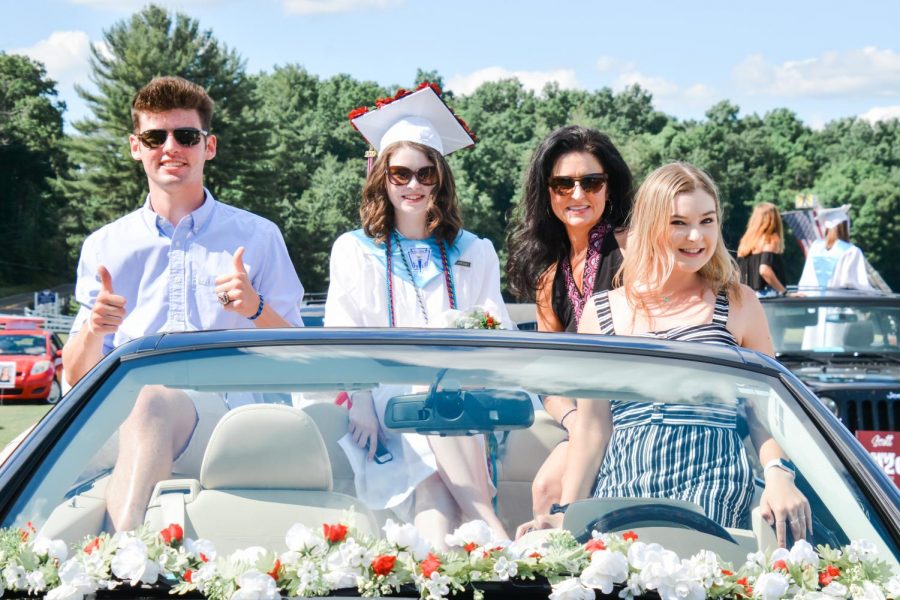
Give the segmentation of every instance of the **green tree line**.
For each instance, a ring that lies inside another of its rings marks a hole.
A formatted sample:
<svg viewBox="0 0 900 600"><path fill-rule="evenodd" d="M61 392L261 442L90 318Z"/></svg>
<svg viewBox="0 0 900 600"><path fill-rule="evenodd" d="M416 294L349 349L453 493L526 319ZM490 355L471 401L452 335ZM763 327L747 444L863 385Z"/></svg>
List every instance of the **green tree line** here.
<svg viewBox="0 0 900 600"><path fill-rule="evenodd" d="M248 73L243 59L192 18L151 5L104 31L105 49L91 54L93 90L78 89L93 115L73 124L73 134L63 133L64 107L42 65L25 57L0 53L0 234L5 251L0 256L0 284L45 279L48 273L63 281L72 279L82 239L94 229L139 207L147 190L144 175L128 151L129 105L135 91L155 76L177 74L205 86L217 104L212 129L220 138L218 156L207 165L206 184L217 198L263 215L280 225L296 268L308 291L325 291L330 245L341 232L358 227L358 204L365 173L365 142L346 120L348 111L393 93L398 86L357 80L345 74L322 79L296 64L279 65L270 72ZM729 247L735 248L755 202L770 201L788 210L799 193L816 194L825 206L852 204L853 238L892 288L900 285L900 264L895 253L900 222L900 120L872 124L856 118L840 119L814 131L788 109L741 116L739 107L726 101L713 105L702 120L681 120L654 109L652 95L636 86L623 90L567 90L550 83L539 93L528 90L516 79L485 83L468 96L445 93L445 99L479 136L477 146L450 156L468 229L491 239L504 257L506 232L519 200L524 168L538 141L556 127L574 123L597 128L610 134L640 181L649 171L670 160L687 160L707 170L719 185L725 209L725 236ZM796 281L803 261L798 247L788 243L789 281ZM439 72L419 70L405 88L426 80L444 84Z"/></svg>

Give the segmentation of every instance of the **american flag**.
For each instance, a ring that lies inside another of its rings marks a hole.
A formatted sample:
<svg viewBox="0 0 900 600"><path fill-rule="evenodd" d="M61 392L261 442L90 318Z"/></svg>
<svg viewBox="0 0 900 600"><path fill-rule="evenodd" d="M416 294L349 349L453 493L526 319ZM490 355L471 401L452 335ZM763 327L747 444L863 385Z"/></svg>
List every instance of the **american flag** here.
<svg viewBox="0 0 900 600"><path fill-rule="evenodd" d="M783 221L792 231L796 240L802 248L805 256L813 242L824 237L825 229L824 222L831 213L837 211L849 212L849 204L840 207L824 209L818 208L803 210L786 211L782 213Z"/></svg>
<svg viewBox="0 0 900 600"><path fill-rule="evenodd" d="M796 240L802 248L805 256L814 241L824 237L817 219L817 210L797 210L783 212L782 217L784 222L792 231Z"/></svg>

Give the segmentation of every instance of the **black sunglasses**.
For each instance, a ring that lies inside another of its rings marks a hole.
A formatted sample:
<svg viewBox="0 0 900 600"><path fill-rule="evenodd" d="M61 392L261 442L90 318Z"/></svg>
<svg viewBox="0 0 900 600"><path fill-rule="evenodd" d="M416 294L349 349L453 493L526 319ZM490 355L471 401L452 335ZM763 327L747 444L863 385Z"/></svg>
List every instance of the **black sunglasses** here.
<svg viewBox="0 0 900 600"><path fill-rule="evenodd" d="M197 145L201 141L202 137L208 135L208 131L195 128L177 128L172 130L172 134L177 143L184 147ZM167 141L169 131L162 129L150 129L137 134L137 136L145 147L152 149L163 145Z"/></svg>
<svg viewBox="0 0 900 600"><path fill-rule="evenodd" d="M581 177L551 176L547 182L551 190L558 195L568 195L572 193L576 184L580 186L583 192L589 194L601 191L608 180L608 175L605 173L592 173Z"/></svg>
<svg viewBox="0 0 900 600"><path fill-rule="evenodd" d="M416 171L402 166L389 166L386 171L387 177L390 182L395 185L407 185L414 176L421 185L436 185L438 178L437 168L434 166L429 166L421 168Z"/></svg>

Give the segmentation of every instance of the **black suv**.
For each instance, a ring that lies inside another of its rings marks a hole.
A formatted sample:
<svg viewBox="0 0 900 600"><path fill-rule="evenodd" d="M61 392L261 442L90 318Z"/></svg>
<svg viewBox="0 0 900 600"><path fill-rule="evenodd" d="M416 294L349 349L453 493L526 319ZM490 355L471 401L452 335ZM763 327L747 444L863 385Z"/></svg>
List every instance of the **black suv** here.
<svg viewBox="0 0 900 600"><path fill-rule="evenodd" d="M778 359L806 383L852 432L859 430L878 431L900 431L900 295L875 292L860 292L852 290L828 290L828 291L761 299L766 312Z"/></svg>

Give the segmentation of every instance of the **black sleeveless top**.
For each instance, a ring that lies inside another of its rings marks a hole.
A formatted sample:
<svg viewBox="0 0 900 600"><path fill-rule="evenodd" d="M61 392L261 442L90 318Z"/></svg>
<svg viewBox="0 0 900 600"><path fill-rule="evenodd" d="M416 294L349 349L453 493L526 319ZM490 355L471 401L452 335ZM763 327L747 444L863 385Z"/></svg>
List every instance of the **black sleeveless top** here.
<svg viewBox="0 0 900 600"><path fill-rule="evenodd" d="M610 230L601 243L599 264L592 291L584 290L586 299L585 306L588 306L591 295L597 292L612 289L613 285L612 281L622 264L623 258L614 230ZM557 263L555 276L552 285L551 307L564 327L564 332L576 332L578 324L575 317L575 312L568 295L562 261Z"/></svg>
<svg viewBox="0 0 900 600"><path fill-rule="evenodd" d="M761 252L763 253L751 254L742 257L738 257L737 260L740 270L741 282L747 285L755 291L759 291L769 287L767 282L760 276L759 271L760 266L764 264L771 267L779 281L784 285L786 281L784 262L781 254L770 252Z"/></svg>

